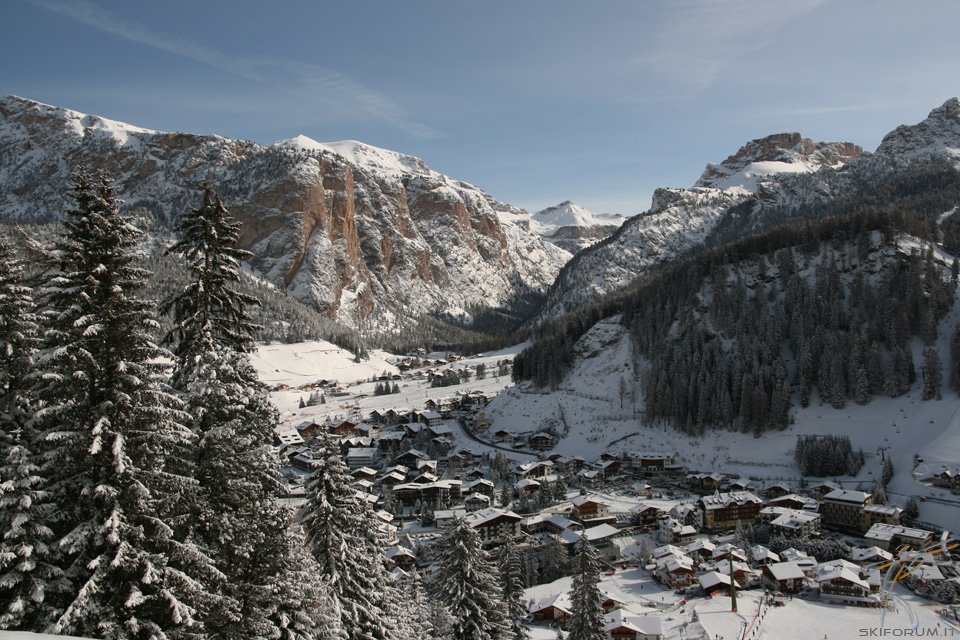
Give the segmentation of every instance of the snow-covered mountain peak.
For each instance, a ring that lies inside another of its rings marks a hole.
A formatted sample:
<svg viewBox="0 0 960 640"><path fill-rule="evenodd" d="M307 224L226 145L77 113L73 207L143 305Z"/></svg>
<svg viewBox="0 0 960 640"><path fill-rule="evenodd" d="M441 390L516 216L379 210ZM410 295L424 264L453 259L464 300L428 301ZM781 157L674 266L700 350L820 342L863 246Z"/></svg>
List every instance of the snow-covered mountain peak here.
<svg viewBox="0 0 960 640"><path fill-rule="evenodd" d="M785 173L807 173L815 171L824 166L840 166L862 155L862 148L849 142L817 142L793 132L776 134L750 141L721 163L710 163L694 186L739 190L756 193L760 183L770 176Z"/></svg>
<svg viewBox="0 0 960 640"><path fill-rule="evenodd" d="M405 175L434 175L422 159L409 155L377 147L354 140L321 143L303 135L277 142L272 146L293 149L325 151L339 155L353 165L384 175L399 177Z"/></svg>
<svg viewBox="0 0 960 640"><path fill-rule="evenodd" d="M901 125L884 137L876 152L877 155L896 156L944 155L960 160L960 100L954 97L932 110L926 119L915 125Z"/></svg>
<svg viewBox="0 0 960 640"><path fill-rule="evenodd" d="M600 214L592 212L577 204L570 201L565 201L559 204L535 213L531 220L531 227L542 235L549 235L562 227L588 227L613 225L620 226L626 218L618 214Z"/></svg>
<svg viewBox="0 0 960 640"><path fill-rule="evenodd" d="M121 145L127 144L133 134L154 134L158 132L94 115L90 115L64 108L49 105L13 95L6 95L0 101L0 122L18 116L25 135L33 135L28 125L32 119L22 117L31 114L44 121L56 121L61 123L65 129L78 137L91 136L111 138Z"/></svg>

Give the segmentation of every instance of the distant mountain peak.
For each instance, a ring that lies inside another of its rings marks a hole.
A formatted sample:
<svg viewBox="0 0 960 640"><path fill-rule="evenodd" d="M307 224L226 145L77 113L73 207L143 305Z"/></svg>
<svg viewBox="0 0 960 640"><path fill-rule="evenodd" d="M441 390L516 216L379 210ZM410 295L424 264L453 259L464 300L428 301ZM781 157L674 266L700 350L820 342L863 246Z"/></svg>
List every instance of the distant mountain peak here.
<svg viewBox="0 0 960 640"><path fill-rule="evenodd" d="M589 226L619 224L625 219L618 214L603 214L593 212L567 199L559 204L544 209L533 214L541 224L551 224L559 226Z"/></svg>
<svg viewBox="0 0 960 640"><path fill-rule="evenodd" d="M822 166L840 166L864 154L862 148L849 142L816 142L796 132L774 134L750 141L722 162L709 164L694 186L724 189L734 188L755 192L760 181L769 176L781 173L806 173L815 171Z"/></svg>
<svg viewBox="0 0 960 640"><path fill-rule="evenodd" d="M942 155L953 158L960 158L960 99L955 97L949 99L940 106L932 110L926 119L914 125L901 125L884 137L876 152L878 155L893 156Z"/></svg>
<svg viewBox="0 0 960 640"><path fill-rule="evenodd" d="M421 158L377 147L354 140L346 140L334 142L318 142L302 134L292 138L276 142L271 146L281 148L326 151L341 156L354 165L384 175L396 177L404 175L432 175L433 173Z"/></svg>

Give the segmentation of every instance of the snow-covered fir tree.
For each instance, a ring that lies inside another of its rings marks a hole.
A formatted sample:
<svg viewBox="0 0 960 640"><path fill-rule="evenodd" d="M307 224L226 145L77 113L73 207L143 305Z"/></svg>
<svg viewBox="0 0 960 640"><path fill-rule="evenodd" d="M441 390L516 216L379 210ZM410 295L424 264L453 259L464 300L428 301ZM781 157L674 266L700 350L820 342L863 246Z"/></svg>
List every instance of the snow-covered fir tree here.
<svg viewBox="0 0 960 640"><path fill-rule="evenodd" d="M445 606L453 618L452 639L457 640L506 640L510 635L510 627L506 617L495 570L482 548L479 534L467 521L461 520L449 528L437 544L438 568L431 577L430 586L431 595Z"/></svg>
<svg viewBox="0 0 960 640"><path fill-rule="evenodd" d="M347 484L348 469L336 454L329 440L322 454L316 459L306 487L306 502L298 514L304 527L307 546L316 560L318 573L330 595L333 610L350 640L383 640L390 637L396 625L393 614L394 590L384 563L384 545L372 512L366 501Z"/></svg>
<svg viewBox="0 0 960 640"><path fill-rule="evenodd" d="M43 341L36 357L39 407L35 415L49 491L58 506L54 540L71 592L56 602L60 608L51 632L105 638L171 638L197 627L197 606L204 597L196 579L206 565L202 554L177 542L161 508L177 501L189 480L169 470L167 460L182 454L193 441L178 400L165 387L165 365L171 355L155 345L150 333L156 326L154 308L137 295L150 273L140 267L139 232L120 210L109 179L102 173L93 178L81 168L74 177L75 209L69 210L40 294Z"/></svg>
<svg viewBox="0 0 960 640"><path fill-rule="evenodd" d="M179 230L182 238L167 251L186 259L193 279L180 291L163 302L163 309L173 313L175 326L165 339L173 345L176 360L172 381L185 399L192 429L198 439L191 462L196 485L182 505L180 537L208 553L220 573L208 589L219 596L205 615L205 629L210 638L246 640L275 638L279 634L291 637L309 637L297 630L311 625L301 620L296 597L277 598L304 586L291 583L296 547L288 529L289 513L275 498L280 482L270 444L278 416L246 353L253 348L256 326L249 320L248 309L258 301L233 289L240 278L240 259L250 254L235 248L239 240L239 228L212 190L205 190L203 206L181 217Z"/></svg>
<svg viewBox="0 0 960 640"><path fill-rule="evenodd" d="M502 599L510 629L509 637L513 640L527 640L530 636L529 631L523 621L528 612L528 604L524 597L524 592L521 557L514 540L509 537L499 549L498 566Z"/></svg>
<svg viewBox="0 0 960 640"><path fill-rule="evenodd" d="M242 260L253 255L249 252L238 248L240 224L234 220L213 190L206 187L202 206L181 215L178 226L179 240L167 249L166 253L181 256L186 262L193 279L183 290L168 298L161 304L161 311L174 314L176 326L166 340L175 344L174 351L181 360L209 349L208 340L234 351L249 352L254 346L254 336L259 327L250 320L248 308L260 306L258 300L239 291L236 285L240 278Z"/></svg>
<svg viewBox="0 0 960 640"><path fill-rule="evenodd" d="M640 547L639 558L643 566L648 565L653 559L654 552L648 538L644 537Z"/></svg>
<svg viewBox="0 0 960 640"><path fill-rule="evenodd" d="M566 575L568 570L569 562L569 555L565 546L561 544L557 537L551 536L548 540L544 548L540 572L543 582L552 582Z"/></svg>
<svg viewBox="0 0 960 640"><path fill-rule="evenodd" d="M52 622L56 611L52 605L57 595L64 593L68 585L54 559L49 544L53 535L51 527L55 516L55 505L51 503L34 449L35 434L30 422L35 404L28 379L33 355L38 343L38 327L29 288L22 283L22 269L4 238L0 240L0 533L0 604L0 629L43 629Z"/></svg>
<svg viewBox="0 0 960 640"><path fill-rule="evenodd" d="M453 619L443 606L434 600L428 597L422 578L415 569L401 581L400 592L403 608L395 635L398 640L442 640L450 637Z"/></svg>
<svg viewBox="0 0 960 640"><path fill-rule="evenodd" d="M604 613L602 607L603 597L598 587L600 580L599 576L600 566L596 550L586 540L581 540L574 561L575 566L570 596L571 606L571 615L569 626L568 640L605 640L607 636L605 629Z"/></svg>
<svg viewBox="0 0 960 640"><path fill-rule="evenodd" d="M922 367L923 384L922 399L927 400L934 399L941 400L941 389L943 376L942 371L942 366L938 352L934 349L927 349L924 353L924 359Z"/></svg>
<svg viewBox="0 0 960 640"><path fill-rule="evenodd" d="M872 494L872 500L874 504L881 505L886 505L889 503L885 487L881 479L876 479L873 485Z"/></svg>

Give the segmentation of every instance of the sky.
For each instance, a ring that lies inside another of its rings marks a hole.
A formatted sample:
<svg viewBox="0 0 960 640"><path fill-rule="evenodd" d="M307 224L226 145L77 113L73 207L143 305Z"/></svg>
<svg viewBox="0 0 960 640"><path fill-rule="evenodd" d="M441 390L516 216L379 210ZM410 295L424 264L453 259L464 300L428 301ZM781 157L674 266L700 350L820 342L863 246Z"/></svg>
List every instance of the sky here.
<svg viewBox="0 0 960 640"><path fill-rule="evenodd" d="M647 209L656 187L691 187L708 162L720 162L749 140L775 133L796 131L815 140L851 141L871 152L898 125L916 123L949 98L960 95L959 1L953 0L671 0L473 0L337 0L165 0L161 2L46 0L0 0L0 94L11 94L152 129L219 135L267 144L301 134L322 142L350 139L420 157L433 169L480 187L498 199L534 212L568 199L598 213L637 214Z"/></svg>

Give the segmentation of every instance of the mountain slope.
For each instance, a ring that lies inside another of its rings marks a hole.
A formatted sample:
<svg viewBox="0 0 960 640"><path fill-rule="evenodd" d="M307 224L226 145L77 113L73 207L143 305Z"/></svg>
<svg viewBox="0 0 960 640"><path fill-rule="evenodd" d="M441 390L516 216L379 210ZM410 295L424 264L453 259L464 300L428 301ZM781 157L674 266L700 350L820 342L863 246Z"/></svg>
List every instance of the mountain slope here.
<svg viewBox="0 0 960 640"><path fill-rule="evenodd" d="M465 315L479 309L503 307L510 314L544 292L570 254L542 240L514 220L519 210L497 201L479 188L430 170L422 160L352 141L322 144L301 136L269 146L215 136L157 132L8 95L0 103L0 213L5 219L26 222L51 220L70 205L68 190L72 169L80 162L109 171L126 206L147 208L170 226L181 212L198 205L204 183L213 187L243 226L241 244L255 254L249 268L291 295L350 326L376 332L411 324L420 315L440 312Z"/></svg>
<svg viewBox="0 0 960 640"><path fill-rule="evenodd" d="M614 235L575 256L560 273L533 321L539 322L597 301L657 267L705 246L728 242L794 218L819 217L844 208L856 208L863 202L875 203L878 196L893 193L911 207L924 197L923 206L942 206L938 214L948 213L955 188L944 184L954 182L955 168L960 166L960 101L951 98L917 126L901 127L887 136L874 155L849 142L814 142L795 133L773 135L749 142L721 163L709 165L691 189L658 189L650 210L626 221ZM946 194L938 205L938 194L946 185Z"/></svg>

